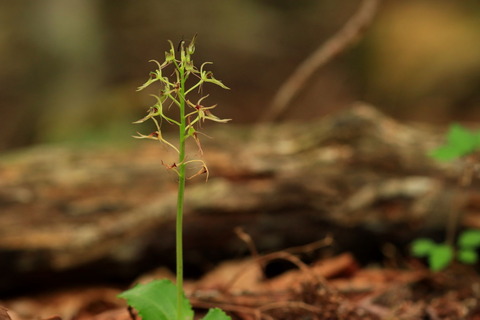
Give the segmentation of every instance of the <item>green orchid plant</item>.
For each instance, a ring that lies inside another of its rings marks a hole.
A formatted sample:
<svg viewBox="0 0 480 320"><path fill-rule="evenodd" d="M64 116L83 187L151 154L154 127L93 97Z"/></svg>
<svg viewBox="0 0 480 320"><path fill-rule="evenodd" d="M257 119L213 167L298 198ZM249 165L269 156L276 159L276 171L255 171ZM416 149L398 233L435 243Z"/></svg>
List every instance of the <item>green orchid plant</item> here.
<svg viewBox="0 0 480 320"><path fill-rule="evenodd" d="M151 60L158 68L150 73L149 79L136 90L140 91L154 84L160 84L160 95L153 95L155 101L154 105L149 108L146 116L134 123L138 124L150 120L154 123L155 131L147 135L139 133L133 138L156 140L174 150L178 156L178 161L168 165L161 161L165 167L177 173L178 180L176 224L176 285L167 280L156 280L145 285L139 285L119 295L138 311L143 320L193 320L193 310L183 291L183 210L186 179L190 179L203 174L208 178L209 172L206 163L201 159L187 160L186 143L187 139L193 139L197 145L199 153L203 154L200 139L200 130L201 124L208 120L221 123L227 123L231 119L222 119L216 116L212 112L216 105L206 106L202 103L209 95L202 95L194 103L188 98L198 91L197 96L202 93L204 84L212 84L225 89L230 89L214 77L212 72L205 69L211 62L204 62L199 69L194 65L192 58L195 51L195 37L187 44L182 40L177 49L170 40L170 50L165 53L165 59L162 64L155 60ZM173 143L165 139L162 133L162 126L165 122L178 127L178 141ZM208 312L203 320L223 320L230 319L222 310L214 308ZM201 163L201 169L191 176L186 177L186 166L192 163ZM166 114L172 106L178 107L178 118L174 119Z"/></svg>

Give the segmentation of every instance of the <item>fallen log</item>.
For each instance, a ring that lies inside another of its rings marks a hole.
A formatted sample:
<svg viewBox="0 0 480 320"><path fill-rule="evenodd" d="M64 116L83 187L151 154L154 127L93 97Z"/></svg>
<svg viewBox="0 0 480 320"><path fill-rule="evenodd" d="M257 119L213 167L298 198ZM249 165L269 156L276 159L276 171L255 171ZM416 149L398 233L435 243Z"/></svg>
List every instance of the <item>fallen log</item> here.
<svg viewBox="0 0 480 320"><path fill-rule="evenodd" d="M250 127L223 126L208 133L216 138L205 142L205 160L211 169L208 183L200 178L190 181L187 189L185 213L185 259L187 275L198 275L220 260L248 253L246 247L232 230L241 226L252 238L260 251L266 252L315 241L329 235L334 238L336 251L352 251L361 261L380 254L384 243L404 245L421 234L442 234L452 214L461 214L463 226L476 227L480 225L479 183L475 182L468 188L460 187L457 182L462 173L463 162L444 164L431 160L427 153L442 142L443 130L426 126L399 123L368 105L360 104L342 112L306 123L285 123L254 130ZM70 281L72 277L111 280L130 278L142 270L157 265L173 266L174 260L174 224L176 193L175 175L164 168L160 161L170 162L173 157L166 149L150 141L127 150L120 148L83 150L63 147L41 146L3 156L0 162L0 295L11 293L13 289L58 280Z"/></svg>

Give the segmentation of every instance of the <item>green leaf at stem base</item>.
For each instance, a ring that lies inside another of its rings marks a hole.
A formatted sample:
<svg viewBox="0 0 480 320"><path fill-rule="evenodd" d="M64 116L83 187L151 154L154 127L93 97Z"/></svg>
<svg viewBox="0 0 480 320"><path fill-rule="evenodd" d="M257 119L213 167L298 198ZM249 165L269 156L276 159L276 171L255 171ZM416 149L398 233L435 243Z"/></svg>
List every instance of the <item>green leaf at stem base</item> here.
<svg viewBox="0 0 480 320"><path fill-rule="evenodd" d="M140 284L120 294L119 297L127 300L128 304L137 310L142 320L177 320L177 307L176 286L170 280L155 280L146 284ZM184 298L183 304L183 310L184 320L192 320L194 315L193 311L188 299Z"/></svg>

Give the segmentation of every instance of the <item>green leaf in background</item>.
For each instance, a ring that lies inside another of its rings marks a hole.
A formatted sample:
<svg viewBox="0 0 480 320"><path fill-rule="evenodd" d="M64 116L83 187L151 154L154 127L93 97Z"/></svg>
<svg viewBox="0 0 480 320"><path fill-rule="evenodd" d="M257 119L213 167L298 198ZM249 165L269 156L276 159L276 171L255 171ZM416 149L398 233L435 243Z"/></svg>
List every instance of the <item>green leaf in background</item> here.
<svg viewBox="0 0 480 320"><path fill-rule="evenodd" d="M206 316L201 320L230 320L232 319L228 316L221 310L217 308L212 308L214 309L210 309Z"/></svg>
<svg viewBox="0 0 480 320"><path fill-rule="evenodd" d="M430 239L426 238L420 238L413 241L411 249L413 255L417 257L425 257L429 255L429 254L433 249L436 245L437 244Z"/></svg>
<svg viewBox="0 0 480 320"><path fill-rule="evenodd" d="M458 124L452 124L449 129L447 136L447 143L431 152L431 156L439 160L444 161L448 161L460 157L464 156L474 151L479 145L479 135L469 130Z"/></svg>
<svg viewBox="0 0 480 320"><path fill-rule="evenodd" d="M155 280L151 282L143 285L141 284L120 294L119 297L127 300L128 304L136 309L143 320L177 320L176 300L176 287L170 280ZM183 314L186 318L181 320L193 320L193 311L188 299L184 298L183 305Z"/></svg>
<svg viewBox="0 0 480 320"><path fill-rule="evenodd" d="M480 230L476 230L472 229L470 230L466 230L461 233L458 240L458 246L462 248L476 248L480 247Z"/></svg>
<svg viewBox="0 0 480 320"><path fill-rule="evenodd" d="M453 249L451 246L444 244L438 244L430 251L429 260L429 266L432 271L439 271L445 268L450 264L453 259L454 254Z"/></svg>
<svg viewBox="0 0 480 320"><path fill-rule="evenodd" d="M477 134L473 132L458 124L452 124L447 135L448 145L454 146L463 156L475 150L477 146Z"/></svg>
<svg viewBox="0 0 480 320"><path fill-rule="evenodd" d="M473 264L477 263L478 259L478 255L476 251L473 249L460 249L457 253L457 260L465 264Z"/></svg>
<svg viewBox="0 0 480 320"><path fill-rule="evenodd" d="M454 147L447 145L438 148L434 150L429 155L436 159L442 161L449 161L462 156L462 154Z"/></svg>

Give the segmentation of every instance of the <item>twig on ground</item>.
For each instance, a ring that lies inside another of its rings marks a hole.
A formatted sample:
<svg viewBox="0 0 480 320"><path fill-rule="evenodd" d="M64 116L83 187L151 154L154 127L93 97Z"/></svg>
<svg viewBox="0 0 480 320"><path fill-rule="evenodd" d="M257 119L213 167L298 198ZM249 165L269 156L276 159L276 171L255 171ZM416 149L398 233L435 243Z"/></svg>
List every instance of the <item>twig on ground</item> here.
<svg viewBox="0 0 480 320"><path fill-rule="evenodd" d="M259 253L253 240L249 234L245 232L242 228L238 227L234 231L240 239L245 242L251 253L254 262L258 264L261 271L265 274L265 265L270 261L278 259L281 259L289 261L311 277L314 281L325 286L326 286L325 280L312 272L311 268L302 261L296 256L294 254L311 252L323 247L330 246L333 242L331 235L328 235L323 239L301 246L293 247L280 251L261 256ZM224 290L229 290L226 288L231 288L233 285L240 277L244 273L246 269L244 269L237 273L225 287Z"/></svg>
<svg viewBox="0 0 480 320"><path fill-rule="evenodd" d="M261 306L257 308L263 312L275 309L302 309L311 312L315 314L318 314L322 312L322 308L318 307L299 301L280 301L276 302L273 302L269 304L262 306Z"/></svg>
<svg viewBox="0 0 480 320"><path fill-rule="evenodd" d="M313 281L321 284L326 286L324 279L312 272L311 268L297 257L294 255L284 251L280 251L271 253L259 258L265 263L274 260L281 259L289 261L295 265L303 272L311 277Z"/></svg>
<svg viewBox="0 0 480 320"><path fill-rule="evenodd" d="M260 257L258 251L254 242L251 236L247 233L241 227L237 227L234 231L239 238L246 244L254 260L259 262L262 273L264 270L264 265L260 259L258 258Z"/></svg>
<svg viewBox="0 0 480 320"><path fill-rule="evenodd" d="M325 238L323 239L318 240L314 242L299 246L287 248L288 249L282 250L292 254L305 253L309 253L321 248L324 248L332 245L334 241L334 240L331 234L327 234Z"/></svg>

